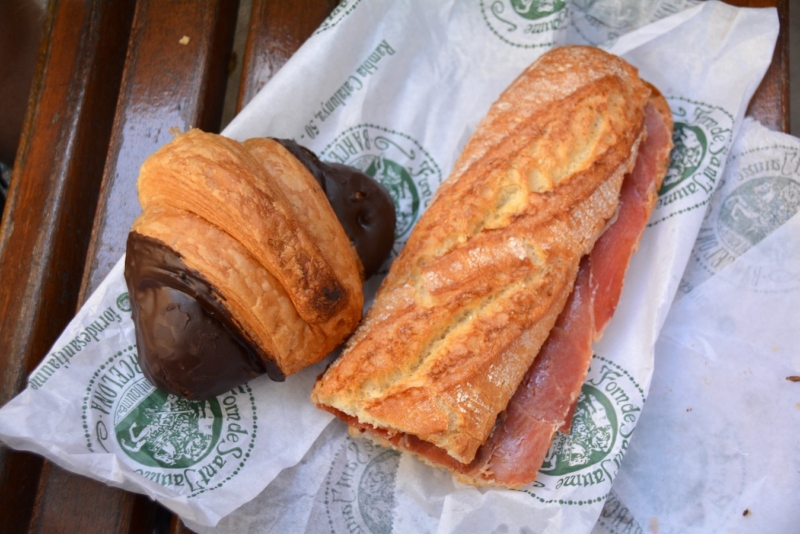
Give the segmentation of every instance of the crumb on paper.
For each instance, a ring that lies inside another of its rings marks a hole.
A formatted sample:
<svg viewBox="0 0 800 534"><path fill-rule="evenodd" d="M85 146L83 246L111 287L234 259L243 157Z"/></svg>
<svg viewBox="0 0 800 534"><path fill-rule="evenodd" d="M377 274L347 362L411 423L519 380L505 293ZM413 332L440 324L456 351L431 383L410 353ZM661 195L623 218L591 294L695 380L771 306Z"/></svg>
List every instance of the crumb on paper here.
<svg viewBox="0 0 800 534"><path fill-rule="evenodd" d="M649 523L648 530L654 534L658 534L659 530L659 525L658 518L656 517L652 517Z"/></svg>
<svg viewBox="0 0 800 534"><path fill-rule="evenodd" d="M690 408L688 408L687 407L686 412L691 412L692 410L691 406Z"/></svg>
<svg viewBox="0 0 800 534"><path fill-rule="evenodd" d="M745 517L746 517L752 514L750 510L749 509L745 509L742 515Z"/></svg>
<svg viewBox="0 0 800 534"><path fill-rule="evenodd" d="M182 133L180 128L177 126L171 126L168 131L168 132L174 136L180 135Z"/></svg>
<svg viewBox="0 0 800 534"><path fill-rule="evenodd" d="M187 45L190 41L190 37L185 35L179 40L179 44L183 45Z"/></svg>
<svg viewBox="0 0 800 534"><path fill-rule="evenodd" d="M786 379L787 380L791 382L800 382L800 376L790 375L791 376L787 376Z"/></svg>
<svg viewBox="0 0 800 534"><path fill-rule="evenodd" d="M777 352L779 350L778 346L773 346L772 349L773 352Z"/></svg>

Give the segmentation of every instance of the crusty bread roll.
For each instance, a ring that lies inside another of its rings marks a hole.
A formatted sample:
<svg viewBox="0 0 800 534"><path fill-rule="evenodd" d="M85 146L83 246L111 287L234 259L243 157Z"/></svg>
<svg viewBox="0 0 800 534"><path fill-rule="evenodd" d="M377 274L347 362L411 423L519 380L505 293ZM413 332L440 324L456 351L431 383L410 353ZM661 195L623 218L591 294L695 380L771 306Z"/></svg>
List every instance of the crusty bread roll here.
<svg viewBox="0 0 800 534"><path fill-rule="evenodd" d="M361 262L317 180L281 143L271 139L252 139L243 143L192 129L153 154L141 167L138 186L143 213L134 223L129 239L126 269L142 365L150 379L163 388L191 398L210 397L265 371L278 380L322 359L352 333L361 317L363 303ZM228 352L244 347L243 355L221 354L222 362L209 363L227 331L237 339L227 342ZM188 335L185 324L169 315L176 306L197 331ZM190 300L201 302L206 311L190 311ZM225 329L210 324L222 320Z"/></svg>
<svg viewBox="0 0 800 534"><path fill-rule="evenodd" d="M347 421L356 432L367 431L380 442L398 444L397 436L409 436L418 444L437 449L457 463L469 464L488 437L546 339L571 292L581 261L616 214L622 180L633 168L639 146L645 136L644 109L652 93L626 61L589 47L562 47L549 52L527 69L494 103L416 227L390 271L364 321L349 342L345 351L317 383L312 394L313 403Z"/></svg>

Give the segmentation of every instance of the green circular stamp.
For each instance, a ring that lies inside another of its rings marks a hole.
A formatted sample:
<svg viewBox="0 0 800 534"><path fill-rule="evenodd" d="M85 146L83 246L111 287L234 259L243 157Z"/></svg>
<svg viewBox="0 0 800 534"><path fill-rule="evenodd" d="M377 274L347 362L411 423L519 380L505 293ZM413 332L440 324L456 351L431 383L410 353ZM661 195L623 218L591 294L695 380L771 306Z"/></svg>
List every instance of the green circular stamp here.
<svg viewBox="0 0 800 534"><path fill-rule="evenodd" d="M693 5L692 0L643 0L631 1L609 0L572 0L570 4L571 12L570 25L585 43L595 46L608 46L614 43L622 36L640 27L680 12Z"/></svg>
<svg viewBox="0 0 800 534"><path fill-rule="evenodd" d="M742 254L758 243L797 213L800 208L800 183L785 177L773 176L752 179L735 188L722 202L717 213L717 230L721 243L736 254Z"/></svg>
<svg viewBox="0 0 800 534"><path fill-rule="evenodd" d="M364 521L371 532L376 534L381 533L392 533L392 511L394 507L394 481L400 457L396 451L386 450L370 460L361 476L358 491L359 510Z"/></svg>
<svg viewBox="0 0 800 534"><path fill-rule="evenodd" d="M732 143L733 115L721 107L680 97L667 97L674 116L673 145L668 170L658 194L658 198L649 227L671 218L706 206L722 177L728 152Z"/></svg>
<svg viewBox="0 0 800 534"><path fill-rule="evenodd" d="M548 47L554 45L557 31L564 27L569 15L569 9L565 0L481 0L480 6L483 19L493 34L509 45L520 48L531 48Z"/></svg>
<svg viewBox="0 0 800 534"><path fill-rule="evenodd" d="M708 148L708 142L705 134L701 128L680 122L675 122L673 133L673 149L670 155L670 165L659 192L659 196L665 194L686 181L696 172L705 158Z"/></svg>
<svg viewBox="0 0 800 534"><path fill-rule="evenodd" d="M611 452L616 441L618 430L618 424L615 410L609 399L601 390L589 385L584 385L577 401L577 406L569 434L558 433L540 471L542 473L553 476L565 475L599 463Z"/></svg>
<svg viewBox="0 0 800 534"><path fill-rule="evenodd" d="M330 534L357 532L376 534L391 534L393 524L393 512L395 505L395 481L401 455L396 451L383 448L369 441L347 437L343 441L336 454L324 481L318 503L312 513L327 523Z"/></svg>
<svg viewBox="0 0 800 534"><path fill-rule="evenodd" d="M621 366L603 357L595 355L588 371L586 381L579 395L569 432L557 433L541 467L536 481L524 491L541 502L585 506L604 500L619 469L645 401L644 392L631 373Z"/></svg>
<svg viewBox="0 0 800 534"><path fill-rule="evenodd" d="M216 398L203 401L192 401L157 389L144 376L139 366L135 346L129 346L117 352L99 366L88 383L82 409L83 426L87 449L91 452L113 454L138 474L179 494L190 497L219 488L238 474L252 453L257 433L256 406L252 391L246 384Z"/></svg>
<svg viewBox="0 0 800 534"><path fill-rule="evenodd" d="M120 392L120 401L115 405L114 420L114 433L118 444L127 456L142 465L164 468L183 468L193 466L205 458L218 445L222 424L222 414L217 398L206 401L191 401L153 388L146 378L141 377Z"/></svg>
<svg viewBox="0 0 800 534"><path fill-rule="evenodd" d="M800 268L786 254L779 243L767 246L761 242L800 211L800 156L796 147L780 146L769 146L748 150L733 155L719 190L712 200L699 231L692 253L693 260L683 278L693 287L741 259L725 280L743 289L768 292L800 289ZM761 255L742 258L750 249L759 244L763 247Z"/></svg>

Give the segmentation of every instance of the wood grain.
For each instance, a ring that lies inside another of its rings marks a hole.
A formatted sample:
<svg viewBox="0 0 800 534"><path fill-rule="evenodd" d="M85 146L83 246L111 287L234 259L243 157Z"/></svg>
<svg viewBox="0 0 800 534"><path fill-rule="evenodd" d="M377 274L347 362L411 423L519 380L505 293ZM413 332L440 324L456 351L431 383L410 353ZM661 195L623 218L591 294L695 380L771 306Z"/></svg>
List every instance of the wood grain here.
<svg viewBox="0 0 800 534"><path fill-rule="evenodd" d="M290 2L281 2L266 0L253 0L248 37L245 52L242 76L237 107L240 111L245 106L313 33L336 6L340 2L333 0L297 0Z"/></svg>
<svg viewBox="0 0 800 534"><path fill-rule="evenodd" d="M238 2L229 0L140 0L137 4L130 36L130 43L110 140L98 205L79 300L84 301L123 253L128 230L139 211L135 185L139 167L146 157L172 138L171 127L184 131L194 126L213 131L218 128ZM150 532L160 514L156 505L145 497L110 488L102 483L69 473L47 462L41 476L30 532Z"/></svg>
<svg viewBox="0 0 800 534"><path fill-rule="evenodd" d="M138 2L135 21L131 33L131 45L125 71L95 222L82 289L82 300L94 291L123 253L128 231L133 221L141 213L135 186L139 168L145 158L173 138L175 130L182 132L194 127L218 133L238 4L238 0L173 0L169 2L146 0Z"/></svg>
<svg viewBox="0 0 800 534"><path fill-rule="evenodd" d="M36 366L82 302L122 253L126 231L138 211L134 186L139 164L148 154L170 139L169 128L196 126L215 132L220 111L232 31L236 16L236 0L139 0L134 22L134 0L51 0L33 88L0 239L0 406L22 389L26 376ZM66 472L32 454L13 452L0 445L0 532L155 532L190 533L180 520L148 500ZM310 36L338 2L334 0L253 0L237 107L242 108ZM747 7L777 6L782 27L772 64L748 111L770 127L788 131L788 0L727 0L731 4ZM184 46L178 42L185 34L190 40Z"/></svg>
<svg viewBox="0 0 800 534"><path fill-rule="evenodd" d="M740 7L751 7L755 8L776 7L780 25L780 29L771 64L753 97L747 111L747 115L756 119L766 126L777 131L789 132L789 69L788 36L789 23L788 14L788 0L725 0L726 3Z"/></svg>
<svg viewBox="0 0 800 534"><path fill-rule="evenodd" d="M3 224L0 228L0 278L3 288L0 294L0 404L4 404L22 389L28 374L39 362L75 313L82 270L84 265L121 76L134 5L133 0L110 0L105 2L53 1L49 8L26 120L18 152ZM30 518L37 481L42 463L38 457L0 447L0 532L24 531Z"/></svg>

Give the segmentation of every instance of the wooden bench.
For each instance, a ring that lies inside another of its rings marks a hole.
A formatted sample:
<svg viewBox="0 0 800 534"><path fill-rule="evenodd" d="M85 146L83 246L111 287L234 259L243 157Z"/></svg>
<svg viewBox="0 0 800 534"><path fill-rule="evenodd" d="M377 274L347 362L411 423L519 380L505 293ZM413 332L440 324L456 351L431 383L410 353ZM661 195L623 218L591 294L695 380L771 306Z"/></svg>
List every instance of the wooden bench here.
<svg viewBox="0 0 800 534"><path fill-rule="evenodd" d="M299 47L337 4L333 0L253 0L239 84L229 82L234 32L240 14L237 0L102 0L51 0L26 119L0 235L0 406L24 389L26 379L79 308L123 253L126 233L139 210L134 188L139 166L148 155L171 138L170 128L219 131L225 93L239 87L237 110L242 108ZM181 521L151 500L67 472L34 455L0 446L0 532L84 533L187 532ZM750 114L775 129L788 131L788 0L736 0L729 3L758 7L779 6L782 30L773 63L750 108Z"/></svg>

